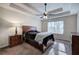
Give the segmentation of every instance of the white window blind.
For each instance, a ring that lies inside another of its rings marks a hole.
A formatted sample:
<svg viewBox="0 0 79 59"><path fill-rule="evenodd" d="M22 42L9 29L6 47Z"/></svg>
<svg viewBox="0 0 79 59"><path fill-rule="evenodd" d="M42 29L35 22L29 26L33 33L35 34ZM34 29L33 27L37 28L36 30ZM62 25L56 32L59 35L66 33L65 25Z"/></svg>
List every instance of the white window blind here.
<svg viewBox="0 0 79 59"><path fill-rule="evenodd" d="M61 34L63 34L64 30L64 21L55 21L51 22L48 22L48 32L56 33Z"/></svg>

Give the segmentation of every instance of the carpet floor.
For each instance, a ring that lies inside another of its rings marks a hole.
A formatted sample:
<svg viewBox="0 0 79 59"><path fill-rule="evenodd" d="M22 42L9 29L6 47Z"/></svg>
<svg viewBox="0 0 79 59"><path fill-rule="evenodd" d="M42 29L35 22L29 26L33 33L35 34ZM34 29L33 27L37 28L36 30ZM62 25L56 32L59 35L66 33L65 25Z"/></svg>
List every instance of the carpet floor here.
<svg viewBox="0 0 79 59"><path fill-rule="evenodd" d="M10 48L11 47L8 48L0 49L0 55L40 55L41 53L39 50L26 43L23 43L23 44L15 46Z"/></svg>
<svg viewBox="0 0 79 59"><path fill-rule="evenodd" d="M71 55L71 46L70 42L63 40L56 40L53 45L52 45L45 51L46 52L42 54L39 50L30 45L26 43L24 43L20 45L15 46L10 48L10 47L2 49L0 49L0 55Z"/></svg>
<svg viewBox="0 0 79 59"><path fill-rule="evenodd" d="M44 54L45 55L72 55L71 43L69 41L61 40L56 40L54 43L54 45L51 45Z"/></svg>

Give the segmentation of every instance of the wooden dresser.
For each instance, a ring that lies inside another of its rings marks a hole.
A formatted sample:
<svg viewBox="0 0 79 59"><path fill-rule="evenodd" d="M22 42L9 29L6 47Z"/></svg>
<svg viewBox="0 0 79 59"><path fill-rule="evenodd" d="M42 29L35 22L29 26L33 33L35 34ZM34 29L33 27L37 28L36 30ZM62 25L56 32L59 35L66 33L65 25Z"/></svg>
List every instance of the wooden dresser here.
<svg viewBox="0 0 79 59"><path fill-rule="evenodd" d="M9 41L9 45L10 47L18 45L23 43L22 35L16 35L8 37L10 38Z"/></svg>
<svg viewBox="0 0 79 59"><path fill-rule="evenodd" d="M79 34L77 33L73 34L72 35L72 55L79 55Z"/></svg>

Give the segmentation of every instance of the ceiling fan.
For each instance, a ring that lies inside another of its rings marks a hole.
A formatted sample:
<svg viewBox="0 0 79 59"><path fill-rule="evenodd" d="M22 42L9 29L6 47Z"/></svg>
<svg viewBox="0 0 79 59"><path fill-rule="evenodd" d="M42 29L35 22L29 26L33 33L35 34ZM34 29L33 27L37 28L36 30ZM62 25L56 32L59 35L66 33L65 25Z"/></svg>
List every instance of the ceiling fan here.
<svg viewBox="0 0 79 59"><path fill-rule="evenodd" d="M9 6L16 9L21 11L25 13L27 12L32 14L32 15L39 16L40 16L40 18L44 19L48 19L52 17L56 17L65 15L70 14L70 11L63 11L63 8L58 8L48 11L47 10L47 3L44 3L45 11L43 13L39 14L34 14L33 12L33 14L29 11L31 10L27 10L27 8L24 8L22 4L22 7L20 3L20 5L14 3L10 3L10 5Z"/></svg>
<svg viewBox="0 0 79 59"><path fill-rule="evenodd" d="M67 14L71 13L69 12L71 11L63 11L63 8L59 8L51 10L52 11L47 11L47 3L44 3L45 8L45 12L41 14L35 14L38 16L42 16L39 18L48 19L51 15L52 17L61 16Z"/></svg>

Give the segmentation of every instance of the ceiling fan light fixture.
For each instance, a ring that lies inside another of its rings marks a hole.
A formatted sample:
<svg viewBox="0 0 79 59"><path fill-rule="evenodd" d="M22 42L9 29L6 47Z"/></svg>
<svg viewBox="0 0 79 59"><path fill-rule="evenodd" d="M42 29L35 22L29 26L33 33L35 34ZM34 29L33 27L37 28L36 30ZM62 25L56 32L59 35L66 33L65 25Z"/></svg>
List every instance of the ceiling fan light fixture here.
<svg viewBox="0 0 79 59"><path fill-rule="evenodd" d="M45 13L46 14L47 14L46 10Z"/></svg>
<svg viewBox="0 0 79 59"><path fill-rule="evenodd" d="M47 16L47 12L43 12L45 13L42 15Z"/></svg>
<svg viewBox="0 0 79 59"><path fill-rule="evenodd" d="M42 17L45 19L47 19L47 16Z"/></svg>

